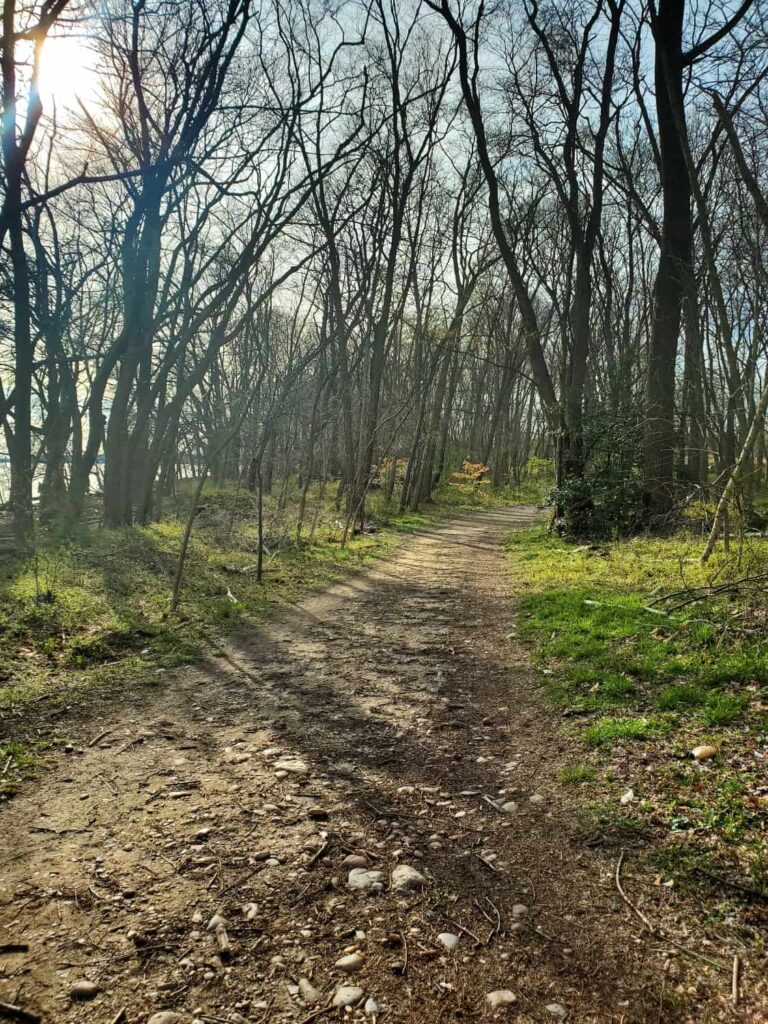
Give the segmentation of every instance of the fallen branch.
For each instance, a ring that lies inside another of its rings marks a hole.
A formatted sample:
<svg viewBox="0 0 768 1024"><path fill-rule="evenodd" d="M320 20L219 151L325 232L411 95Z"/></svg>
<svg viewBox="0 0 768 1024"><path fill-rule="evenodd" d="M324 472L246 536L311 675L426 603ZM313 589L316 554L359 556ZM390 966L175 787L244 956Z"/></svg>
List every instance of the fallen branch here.
<svg viewBox="0 0 768 1024"><path fill-rule="evenodd" d="M127 751L135 746L143 743L148 739L155 738L154 734L142 735L131 740L114 752L117 755Z"/></svg>
<svg viewBox="0 0 768 1024"><path fill-rule="evenodd" d="M318 860L326 853L329 847L329 841L326 839L321 846L312 856L308 862L307 868L313 867Z"/></svg>
<svg viewBox="0 0 768 1024"><path fill-rule="evenodd" d="M88 746L91 747L95 746L98 742L104 738L112 732L111 728L103 731L96 736L89 742Z"/></svg>
<svg viewBox="0 0 768 1024"><path fill-rule="evenodd" d="M0 1002L0 1017L10 1020L23 1022L23 1024L38 1024L41 1020L40 1016L15 1004Z"/></svg>
<svg viewBox="0 0 768 1024"><path fill-rule="evenodd" d="M726 969L724 965L688 948L665 934L662 929L652 923L649 919L626 894L621 882L621 871L626 851L622 850L617 863L615 875L616 888L624 901L642 922L652 936L671 945L686 955L702 961L717 970L722 971Z"/></svg>
<svg viewBox="0 0 768 1024"><path fill-rule="evenodd" d="M307 1024L333 1009L333 1002L331 1001L326 1005L314 1011L306 1017L301 1020L298 1024Z"/></svg>
<svg viewBox="0 0 768 1024"><path fill-rule="evenodd" d="M703 586L676 591L659 597L652 602L648 610L654 610L651 606L676 599L686 595L686 599L679 602L666 609L667 614L678 611L694 603L711 598L717 597L729 593L738 593L741 588L750 584L765 582L768 586L768 573L760 573L724 583L703 585Z"/></svg>
<svg viewBox="0 0 768 1024"><path fill-rule="evenodd" d="M702 875L728 887L732 888L747 895L755 897L763 901L768 901L768 893L742 884L724 877L700 867L694 867L692 872Z"/></svg>
<svg viewBox="0 0 768 1024"><path fill-rule="evenodd" d="M504 814L504 813L498 803L484 793L482 799L488 804L493 807L496 812L500 814Z"/></svg>
<svg viewBox="0 0 768 1024"><path fill-rule="evenodd" d="M456 921L448 917L446 917L446 920L460 931L466 934L472 938L478 946L483 944L482 940L473 932Z"/></svg>
<svg viewBox="0 0 768 1024"><path fill-rule="evenodd" d="M737 953L733 958L732 971L732 985L731 994L734 1005L738 1005L739 999L739 987L741 962Z"/></svg>
<svg viewBox="0 0 768 1024"><path fill-rule="evenodd" d="M621 881L621 871L625 855L625 851L622 849L616 866L615 877L616 887L621 897L630 909L635 913L651 934L656 934L656 928L631 899L627 895L623 888Z"/></svg>

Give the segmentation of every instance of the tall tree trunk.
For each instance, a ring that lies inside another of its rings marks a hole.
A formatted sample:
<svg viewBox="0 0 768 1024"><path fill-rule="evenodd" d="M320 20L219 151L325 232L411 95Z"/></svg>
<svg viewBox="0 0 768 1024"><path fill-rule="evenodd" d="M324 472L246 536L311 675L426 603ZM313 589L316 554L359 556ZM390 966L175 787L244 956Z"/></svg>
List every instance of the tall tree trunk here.
<svg viewBox="0 0 768 1024"><path fill-rule="evenodd" d="M707 461L705 431L705 416L703 386L704 366L702 340L698 322L698 308L695 277L691 272L686 283L685 306L685 354L684 403L688 421L687 437L684 441L686 449L688 479L694 483L705 483L707 478Z"/></svg>
<svg viewBox="0 0 768 1024"><path fill-rule="evenodd" d="M13 530L16 541L23 546L28 545L33 533L33 473L31 443L31 411L34 346L32 338L29 270L23 239L20 180L13 185L10 199L7 195L6 202L9 207L9 236L13 277L14 343L15 348L13 402L14 423L9 450L11 475L10 498Z"/></svg>
<svg viewBox="0 0 768 1024"><path fill-rule="evenodd" d="M671 508L674 495L675 399L676 363L686 277L690 272L692 241L691 188L685 157L675 118L675 108L684 113L682 41L685 0L660 0L654 26L656 51L655 62L655 84L663 201L663 216L659 260L654 290L653 320L648 355L646 394L646 432L644 474L649 509L652 514L663 514Z"/></svg>

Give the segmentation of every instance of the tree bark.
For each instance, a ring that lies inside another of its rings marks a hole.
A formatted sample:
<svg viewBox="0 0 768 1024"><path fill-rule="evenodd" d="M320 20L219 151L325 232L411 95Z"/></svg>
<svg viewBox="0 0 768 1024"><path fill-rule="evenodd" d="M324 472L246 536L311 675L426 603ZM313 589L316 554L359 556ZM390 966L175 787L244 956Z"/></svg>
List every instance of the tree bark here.
<svg viewBox="0 0 768 1024"><path fill-rule="evenodd" d="M676 363L686 276L691 273L692 227L690 182L684 153L675 118L675 106L684 113L682 34L686 0L660 0L654 30L656 51L654 68L663 204L660 253L654 289L653 319L648 355L646 393L646 433L644 467L644 479L649 509L653 516L670 511L674 497L675 395Z"/></svg>

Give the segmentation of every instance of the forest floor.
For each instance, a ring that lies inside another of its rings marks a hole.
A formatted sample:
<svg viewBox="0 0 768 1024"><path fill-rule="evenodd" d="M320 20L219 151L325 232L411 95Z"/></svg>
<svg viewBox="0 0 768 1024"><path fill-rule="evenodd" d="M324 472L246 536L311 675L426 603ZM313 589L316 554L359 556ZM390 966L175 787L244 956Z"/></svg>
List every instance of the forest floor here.
<svg viewBox="0 0 768 1024"><path fill-rule="evenodd" d="M757 954L739 959L741 1002L731 1000L732 949L696 920L697 905L655 883L629 836L625 848L590 837L564 775L584 746L563 724L517 636L518 609L504 543L510 532L536 520L533 507L464 514L422 529L373 567L304 598L257 629L241 630L199 662L167 673L161 686L117 693L58 719L57 730L69 740L51 758L42 779L24 784L0 814L0 999L50 1022L287 1022L349 1020L431 1022L490 1020L609 1022L764 1021L765 971Z"/></svg>

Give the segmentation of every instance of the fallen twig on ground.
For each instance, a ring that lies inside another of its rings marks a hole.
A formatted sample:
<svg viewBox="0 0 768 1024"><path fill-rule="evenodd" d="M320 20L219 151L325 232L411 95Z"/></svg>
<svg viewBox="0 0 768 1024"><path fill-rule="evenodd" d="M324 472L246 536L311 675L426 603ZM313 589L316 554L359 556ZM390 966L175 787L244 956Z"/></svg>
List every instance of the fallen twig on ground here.
<svg viewBox="0 0 768 1024"><path fill-rule="evenodd" d="M660 928L652 923L649 919L626 894L621 882L621 870L626 852L622 850L616 866L615 879L617 889L623 900L638 917L652 935L677 949L686 955L693 957L721 971L725 970L725 966L687 947L666 935Z"/></svg>
<svg viewBox="0 0 768 1024"><path fill-rule="evenodd" d="M472 938L478 946L483 944L481 939L476 934L453 919L446 916L446 920L455 927Z"/></svg>
<svg viewBox="0 0 768 1024"><path fill-rule="evenodd" d="M625 851L622 849L616 866L615 877L616 887L621 897L630 909L635 913L645 926L650 933L656 933L656 928L637 906L637 905L630 900L623 888L621 881L621 871L625 855Z"/></svg>
<svg viewBox="0 0 768 1024"><path fill-rule="evenodd" d="M763 590L766 586L760 587L751 586L760 583L768 585L768 573L758 573L718 584L714 583L680 590L661 595L649 603L648 610L659 611L654 606L680 598L685 598L665 609L667 613L678 611L694 603L729 593L739 592L744 587Z"/></svg>
<svg viewBox="0 0 768 1024"><path fill-rule="evenodd" d="M739 999L739 988L741 963L739 955L735 954L733 959L732 970L732 981L731 994L734 1005L738 1005Z"/></svg>
<svg viewBox="0 0 768 1024"><path fill-rule="evenodd" d="M742 884L700 867L693 867L693 872L702 875L730 888L735 889L747 895L753 896L763 901L768 901L768 893Z"/></svg>
<svg viewBox="0 0 768 1024"><path fill-rule="evenodd" d="M308 1024L322 1015L333 1009L333 1003L332 1001L320 1008L314 1011L300 1021L299 1024Z"/></svg>
<svg viewBox="0 0 768 1024"><path fill-rule="evenodd" d="M39 1024L41 1017L33 1012L27 1010L16 1004L0 1002L0 1017L11 1020L23 1022L23 1024Z"/></svg>
<svg viewBox="0 0 768 1024"><path fill-rule="evenodd" d="M326 839L318 850L312 856L307 863L307 867L311 868L327 851L329 847L329 840Z"/></svg>

